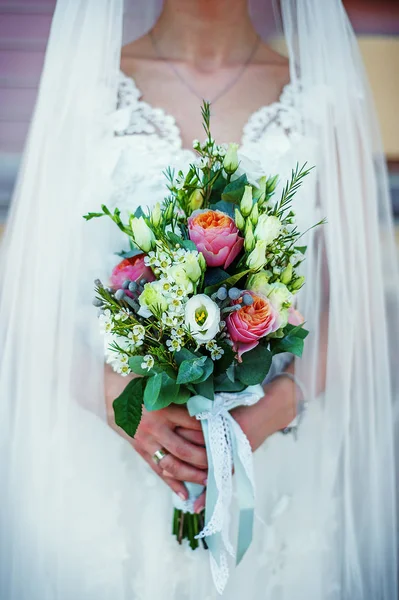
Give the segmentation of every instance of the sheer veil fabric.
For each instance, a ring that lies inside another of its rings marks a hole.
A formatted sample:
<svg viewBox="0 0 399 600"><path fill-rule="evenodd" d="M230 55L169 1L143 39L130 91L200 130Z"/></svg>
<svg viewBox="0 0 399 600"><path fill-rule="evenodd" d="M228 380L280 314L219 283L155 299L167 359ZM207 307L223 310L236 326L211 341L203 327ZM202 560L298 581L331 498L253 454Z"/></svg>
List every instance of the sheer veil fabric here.
<svg viewBox="0 0 399 600"><path fill-rule="evenodd" d="M0 568L0 598L5 600L108 599L87 592L86 572L75 565L73 545L67 543L68 527L72 517L69 482L71 446L76 457L91 448L100 471L110 460L98 444L96 423L104 417L102 344L91 304L93 279L107 272L100 247L107 244L108 228L84 224L81 215L109 198L111 183L108 149L113 139L108 117L115 107L121 44L142 35L153 25L161 8L161 2L109 0L58 0L36 107L1 254L0 333ZM296 363L296 374L305 387L309 404L318 403L322 416L318 429L312 429L304 422L293 456L306 444L312 461L312 490L305 510L323 520L329 519L330 498L337 499L328 551L315 558L311 584L296 593L298 598L312 597L322 600L332 597L327 575L333 570L339 585L333 597L342 600L393 600L397 595L397 553L394 432L399 383L390 360L399 355L399 287L386 170L373 106L354 36L340 0L282 0L272 6L269 0L258 0L250 5L261 35L283 34L290 58L291 78L300 91L296 96L303 134L318 141L315 176L306 196L306 214L311 224L326 216L324 232L309 231L306 241L310 250L305 265L307 284L299 296L299 307L311 332L303 358ZM151 537L137 542L152 561ZM130 598L121 584L118 600ZM174 597L197 599L195 592ZM276 599L291 600L284 593Z"/></svg>

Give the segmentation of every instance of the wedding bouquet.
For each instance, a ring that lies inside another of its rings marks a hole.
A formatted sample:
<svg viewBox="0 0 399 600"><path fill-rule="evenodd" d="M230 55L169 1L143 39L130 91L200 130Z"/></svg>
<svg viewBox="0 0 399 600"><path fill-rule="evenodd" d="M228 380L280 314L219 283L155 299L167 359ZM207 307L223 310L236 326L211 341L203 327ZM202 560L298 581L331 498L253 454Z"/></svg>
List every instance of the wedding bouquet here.
<svg viewBox="0 0 399 600"><path fill-rule="evenodd" d="M237 561L242 557L251 540L253 509L253 475L249 442L228 411L236 406L255 403L262 395L261 385L271 366L273 355L283 352L301 355L306 334L301 316L294 308L295 295L304 284L304 278L298 271L307 248L297 244L302 233L296 228L292 200L310 169L296 167L278 199L273 199L279 177L260 173L247 158L238 159L238 144L217 145L210 134L210 106L205 102L202 111L206 140L192 144L199 156L186 173L166 170L169 195L150 209L139 208L124 221L118 208L112 212L103 204L101 212L84 215L87 220L105 215L111 218L127 237L129 250L120 254L122 260L114 269L106 286L97 279L95 304L99 309L99 320L106 340L107 360L118 374L136 374L113 404L116 424L133 438L139 425L143 407L154 412L171 404L187 404L189 412L202 422L209 464L205 518L189 512L188 503L178 501L173 520L173 532L180 542L186 537L194 550L202 538L211 550L213 571L226 569L226 552L234 553L227 533L232 471L234 467L242 518L240 522ZM198 495L199 489L188 484L189 489Z"/></svg>

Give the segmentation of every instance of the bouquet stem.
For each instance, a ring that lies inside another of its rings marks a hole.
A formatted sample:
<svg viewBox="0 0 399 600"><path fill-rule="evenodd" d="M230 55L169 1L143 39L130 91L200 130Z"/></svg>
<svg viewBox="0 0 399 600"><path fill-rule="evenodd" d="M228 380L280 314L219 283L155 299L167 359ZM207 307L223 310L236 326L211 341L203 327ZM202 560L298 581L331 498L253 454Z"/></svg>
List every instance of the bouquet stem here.
<svg viewBox="0 0 399 600"><path fill-rule="evenodd" d="M200 540L195 537L197 536L203 528L204 522L204 510L200 514L185 512L179 509L174 509L172 533L176 537L179 544L182 544L183 540L187 539L190 547L194 550L198 548ZM205 541L202 537L201 541L205 549L208 548Z"/></svg>

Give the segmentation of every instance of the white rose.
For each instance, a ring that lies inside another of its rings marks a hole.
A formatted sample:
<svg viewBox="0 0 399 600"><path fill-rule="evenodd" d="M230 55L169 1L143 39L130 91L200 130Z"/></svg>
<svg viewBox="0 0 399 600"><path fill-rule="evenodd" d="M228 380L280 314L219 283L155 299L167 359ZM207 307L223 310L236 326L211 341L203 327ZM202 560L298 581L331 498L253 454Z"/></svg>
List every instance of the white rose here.
<svg viewBox="0 0 399 600"><path fill-rule="evenodd" d="M220 318L220 310L217 304L205 294L198 294L189 299L185 307L185 323L195 340L200 343L204 343L208 342L215 337L219 330Z"/></svg>
<svg viewBox="0 0 399 600"><path fill-rule="evenodd" d="M249 184L257 188L259 187L259 180L264 174L264 170L263 170L260 162L251 159L244 155L240 152L238 152L238 159L239 163L237 169L232 176L231 179L233 181L245 174L247 178Z"/></svg>
<svg viewBox="0 0 399 600"><path fill-rule="evenodd" d="M155 238L153 233L144 220L143 217L131 217L130 224L133 235L134 240L138 247L145 252L149 252L155 244Z"/></svg>
<svg viewBox="0 0 399 600"><path fill-rule="evenodd" d="M266 214L259 215L259 218L254 233L256 239L264 241L268 245L275 240L278 236L280 232L281 228L281 223L279 219L274 216L270 216Z"/></svg>

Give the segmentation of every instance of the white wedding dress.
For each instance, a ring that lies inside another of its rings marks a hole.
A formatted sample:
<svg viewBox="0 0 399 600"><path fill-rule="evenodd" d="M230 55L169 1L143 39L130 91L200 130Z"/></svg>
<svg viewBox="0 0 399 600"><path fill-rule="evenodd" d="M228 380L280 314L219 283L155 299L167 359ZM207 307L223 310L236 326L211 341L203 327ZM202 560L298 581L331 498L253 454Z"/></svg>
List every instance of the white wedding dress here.
<svg viewBox="0 0 399 600"><path fill-rule="evenodd" d="M61 600L210 600L218 597L211 578L207 552L201 548L194 552L184 545L180 547L171 535L172 493L128 443L90 412L79 408L80 414L74 419L76 440L68 450L70 468L66 483L69 519L63 533L67 584ZM318 474L315 459L321 427L321 400L309 406L297 437L277 433L270 437L254 455L257 496L253 544L239 567L233 570L223 597L229 600L331 600L340 598L333 556L324 562L330 565L330 571L323 576L323 593L319 587L319 560L329 550L331 537L334 533L334 509L337 498L318 498ZM165 179L162 172L167 165L184 168L195 158L193 151L182 148L180 133L173 117L143 102L134 81L121 73L118 107L112 118L115 135L108 159L114 161L114 190L109 205L124 209L153 204L165 195ZM311 160L315 148L314 141L305 139L295 126L298 121L292 100L301 91L288 84L277 102L262 108L251 116L244 130L241 143L241 153L260 161L267 172L288 175L300 156ZM113 252L122 249L119 237L110 248L104 248L104 261L110 266L117 260ZM303 193L298 216L306 222L306 201ZM84 443L89 428L98 443Z"/></svg>

